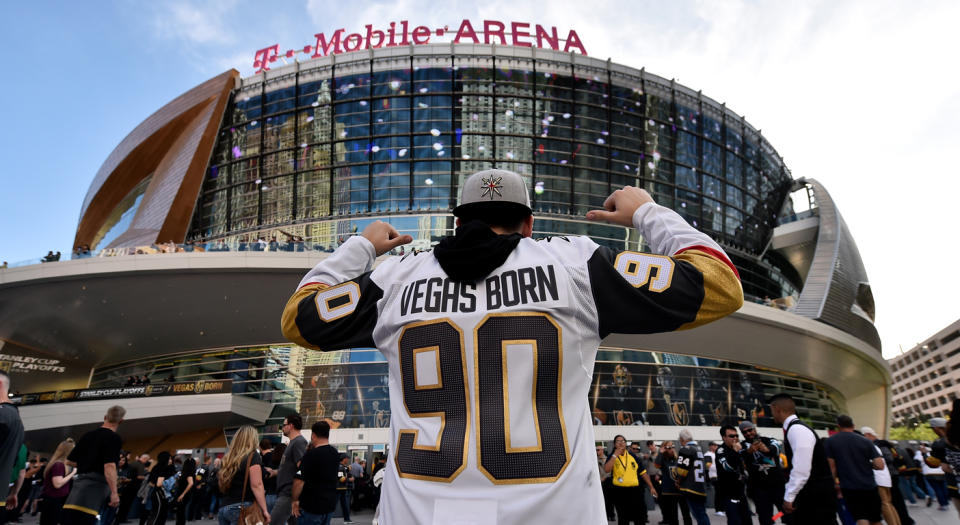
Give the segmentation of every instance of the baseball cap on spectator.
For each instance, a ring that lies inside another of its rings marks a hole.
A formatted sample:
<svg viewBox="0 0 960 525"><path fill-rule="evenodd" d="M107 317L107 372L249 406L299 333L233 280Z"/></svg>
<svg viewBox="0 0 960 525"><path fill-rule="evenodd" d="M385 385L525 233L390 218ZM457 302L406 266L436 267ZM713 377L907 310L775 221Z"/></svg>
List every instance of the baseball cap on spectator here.
<svg viewBox="0 0 960 525"><path fill-rule="evenodd" d="M876 431L871 427L867 426L865 426L860 429L861 434L871 434L876 436L878 435Z"/></svg>
<svg viewBox="0 0 960 525"><path fill-rule="evenodd" d="M478 206L485 206L492 203L500 205L513 206L524 209L528 214L531 210L529 193L523 178L517 173L502 169L489 169L474 173L465 180L461 188L460 204L452 211L457 218L470 213Z"/></svg>
<svg viewBox="0 0 960 525"><path fill-rule="evenodd" d="M755 429L756 428L754 424L750 421L746 420L741 422L740 421L739 428L741 432L751 429Z"/></svg>
<svg viewBox="0 0 960 525"><path fill-rule="evenodd" d="M940 417L936 417L930 419L928 423L931 428L946 428L947 422L945 418Z"/></svg>

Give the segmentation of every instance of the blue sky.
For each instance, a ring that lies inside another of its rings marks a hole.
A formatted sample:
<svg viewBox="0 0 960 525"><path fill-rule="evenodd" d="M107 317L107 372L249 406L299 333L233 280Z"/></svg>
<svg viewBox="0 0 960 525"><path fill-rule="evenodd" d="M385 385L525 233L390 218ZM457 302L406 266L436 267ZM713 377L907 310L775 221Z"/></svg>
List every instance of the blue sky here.
<svg viewBox="0 0 960 525"><path fill-rule="evenodd" d="M315 32L358 31L368 22L379 28L404 19L431 27L459 24L462 19L530 22L576 30L590 55L637 67L677 81L724 103L763 131L797 177L815 177L828 187L856 238L873 285L885 355L895 355L900 345L907 349L959 317L954 298L960 297L960 281L952 270L960 249L953 240L960 172L954 154L960 141L960 76L955 65L960 36L954 25L960 17L960 2L825 1L789 2L724 1L620 2L602 0L541 3L497 0L482 3L413 1L371 2L284 1L271 3L233 0L171 2L7 2L0 28L4 46L3 123L1 127L0 258L12 263L43 256L49 249L69 253L82 199L97 169L123 137L148 116L181 93L232 67L249 76L255 50L278 42L282 49L312 44Z"/></svg>

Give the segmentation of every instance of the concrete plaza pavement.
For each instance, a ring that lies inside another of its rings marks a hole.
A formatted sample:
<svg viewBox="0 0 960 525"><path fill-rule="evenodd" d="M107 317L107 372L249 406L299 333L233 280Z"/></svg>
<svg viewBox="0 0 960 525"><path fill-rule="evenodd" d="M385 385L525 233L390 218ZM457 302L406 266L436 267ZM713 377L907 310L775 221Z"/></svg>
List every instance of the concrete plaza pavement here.
<svg viewBox="0 0 960 525"><path fill-rule="evenodd" d="M932 507L921 506L908 506L908 512L914 520L916 525L960 525L960 516L955 508L951 507L946 511L940 511L935 503ZM356 511L350 515L354 524L370 525L374 514L372 510ZM712 525L727 525L726 517L716 516L711 508L708 514ZM649 525L657 525L661 518L660 510L656 509L648 513ZM339 525L343 524L342 518L333 518L331 525ZM190 522L195 525L211 524L210 521ZM533 517L528 523L532 525L539 523ZM754 518L754 525L758 523ZM611 525L617 522L612 520Z"/></svg>
<svg viewBox="0 0 960 525"><path fill-rule="evenodd" d="M914 520L916 525L960 525L960 516L955 508L951 507L946 511L940 511L935 503L931 508L921 504L917 506L908 506L908 512ZM353 524L370 525L374 514L373 510L367 509L353 512L351 516ZM728 525L725 517L717 516L712 509L708 511L711 525ZM657 525L661 518L659 508L648 512L649 525ZM186 522L192 525L214 525L218 522L214 519ZM28 515L22 517L22 523L28 525L35 525L38 521L39 516L33 518ZM343 518L333 518L331 525L340 525L344 523ZM175 521L171 515L166 522L173 525ZM528 523L534 525L538 523L534 516ZM138 520L129 520L128 525L136 525ZM753 523L757 524L755 517ZM616 524L613 520L610 524Z"/></svg>
<svg viewBox="0 0 960 525"><path fill-rule="evenodd" d="M921 506L908 506L908 512L914 520L916 525L960 525L960 516L955 508L951 507L946 511L940 511L935 503L932 507ZM372 510L354 511L351 516L353 523L360 525L370 525L374 514ZM716 516L711 508L708 513L712 525L727 525L726 517ZM648 512L648 524L657 525L661 518L659 508ZM214 522L203 520L205 521L189 522L194 525L210 525ZM333 518L331 525L340 525L344 523L342 518ZM540 523L534 518L527 523L534 525ZM753 525L758 523L754 517ZM612 520L611 525L617 522ZM554 523L550 525L560 525Z"/></svg>

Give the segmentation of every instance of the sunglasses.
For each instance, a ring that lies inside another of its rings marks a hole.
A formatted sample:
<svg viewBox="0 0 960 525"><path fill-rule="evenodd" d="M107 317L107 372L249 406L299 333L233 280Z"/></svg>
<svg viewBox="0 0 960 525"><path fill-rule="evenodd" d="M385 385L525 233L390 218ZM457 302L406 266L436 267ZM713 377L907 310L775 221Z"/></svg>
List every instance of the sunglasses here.
<svg viewBox="0 0 960 525"><path fill-rule="evenodd" d="M737 439L739 436L736 434L729 434L725 436L728 438Z"/></svg>
<svg viewBox="0 0 960 525"><path fill-rule="evenodd" d="M674 447L672 446L667 446L663 448L667 450L674 449Z"/></svg>

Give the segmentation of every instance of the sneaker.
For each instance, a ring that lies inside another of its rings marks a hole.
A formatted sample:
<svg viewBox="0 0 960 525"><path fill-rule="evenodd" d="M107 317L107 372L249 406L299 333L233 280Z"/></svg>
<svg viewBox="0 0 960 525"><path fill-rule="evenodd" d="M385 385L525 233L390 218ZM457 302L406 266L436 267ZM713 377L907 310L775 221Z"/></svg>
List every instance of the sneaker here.
<svg viewBox="0 0 960 525"><path fill-rule="evenodd" d="M950 508L947 506L939 506L938 510L941 511L946 511Z"/></svg>
<svg viewBox="0 0 960 525"><path fill-rule="evenodd" d="M715 515L723 517L727 516L726 515L724 511L715 511Z"/></svg>
<svg viewBox="0 0 960 525"><path fill-rule="evenodd" d="M926 504L927 507L931 507L933 503L933 498L928 496Z"/></svg>

